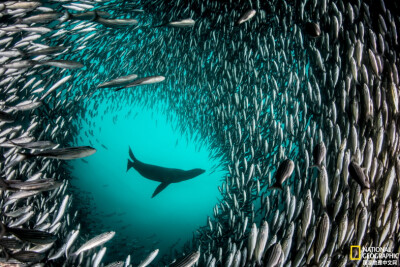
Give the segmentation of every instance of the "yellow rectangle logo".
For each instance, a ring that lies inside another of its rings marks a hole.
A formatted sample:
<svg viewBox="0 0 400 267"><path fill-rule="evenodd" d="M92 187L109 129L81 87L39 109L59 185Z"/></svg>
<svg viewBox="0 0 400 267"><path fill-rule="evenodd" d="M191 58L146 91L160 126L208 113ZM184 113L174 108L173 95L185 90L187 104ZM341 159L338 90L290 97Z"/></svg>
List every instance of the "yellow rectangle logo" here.
<svg viewBox="0 0 400 267"><path fill-rule="evenodd" d="M351 246L350 249L350 260L360 260L361 258L361 246L357 245L359 246ZM358 249L358 257L353 258L353 248L354 248Z"/></svg>

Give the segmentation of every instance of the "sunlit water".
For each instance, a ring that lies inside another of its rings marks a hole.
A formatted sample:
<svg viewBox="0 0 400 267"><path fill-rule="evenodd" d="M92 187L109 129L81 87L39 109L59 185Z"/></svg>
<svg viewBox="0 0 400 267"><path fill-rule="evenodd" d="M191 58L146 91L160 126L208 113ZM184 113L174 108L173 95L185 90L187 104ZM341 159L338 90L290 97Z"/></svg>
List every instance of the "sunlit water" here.
<svg viewBox="0 0 400 267"><path fill-rule="evenodd" d="M122 255L129 255L142 259L142 255L159 247L161 255L180 248L186 241L191 240L196 229L205 225L207 216L212 216L214 207L220 195L218 189L224 174L222 170L213 171L213 167L219 163L214 160L210 159L208 147L190 140L185 136L181 136L171 123L166 120L165 116L157 112L157 108L148 109L138 106L129 106L123 111L113 112L99 112L99 116L91 119L95 127L84 126L79 139L78 145L89 145L89 141L97 140L92 137L88 138L82 133L92 131L98 141L92 142L97 151L94 155L86 158L87 162L80 160L72 161L74 178L70 183L84 194L88 192L87 196L90 200L90 206L82 208L78 211L95 223L90 225L92 235L111 230L116 231L116 236L106 247L113 247L115 253L106 253L108 259L121 260ZM201 168L207 171L203 174L190 180L175 184L171 184L155 198L151 198L154 191L160 183L146 179L133 169L127 170L128 149L129 145L137 158L142 162L166 167L184 169ZM120 115L130 113L128 116Z"/></svg>

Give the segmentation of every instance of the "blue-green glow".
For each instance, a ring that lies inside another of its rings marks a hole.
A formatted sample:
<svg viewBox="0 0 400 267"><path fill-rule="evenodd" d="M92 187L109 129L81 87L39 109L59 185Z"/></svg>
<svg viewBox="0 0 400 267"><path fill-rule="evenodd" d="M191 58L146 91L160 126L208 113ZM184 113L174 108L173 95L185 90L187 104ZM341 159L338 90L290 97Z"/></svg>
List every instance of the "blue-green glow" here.
<svg viewBox="0 0 400 267"><path fill-rule="evenodd" d="M127 106L124 110L113 113L99 111L99 116L90 119L96 127L85 126L81 133L93 130L94 137L88 138L82 133L78 145L87 145L90 139L97 151L93 156L86 158L87 162L79 160L73 162L73 176L77 177L70 182L80 190L89 192L92 197L90 209L94 209L93 213L89 216L91 220L98 221L102 228L116 231L116 236L112 241L118 248L118 244L125 243L131 246L130 250L124 251L125 255L130 254L134 257L156 248L160 248L160 254L169 253L169 247L179 239L182 239L175 248L179 248L187 241L191 239L194 231L206 223L207 216L212 216L214 207L219 196L218 185L220 185L223 174L221 170L213 171L213 167L219 163L209 158L210 151L207 145L202 144L191 141L186 136L182 136L173 127L175 123L168 123L164 115L157 112L157 108L148 109L138 106ZM200 168L205 169L205 173L193 179L179 183L170 185L154 198L150 198L159 183L143 178L136 170L131 169L126 173L129 145L137 158L143 162L166 167L184 169ZM98 143L92 141L97 139ZM123 250L129 248L119 248Z"/></svg>

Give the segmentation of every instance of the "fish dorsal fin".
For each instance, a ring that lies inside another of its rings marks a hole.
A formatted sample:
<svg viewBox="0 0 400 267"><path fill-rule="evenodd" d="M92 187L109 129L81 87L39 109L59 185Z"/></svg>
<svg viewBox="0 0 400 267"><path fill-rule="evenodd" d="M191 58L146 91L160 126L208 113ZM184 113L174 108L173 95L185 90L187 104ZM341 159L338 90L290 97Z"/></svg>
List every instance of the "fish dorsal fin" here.
<svg viewBox="0 0 400 267"><path fill-rule="evenodd" d="M152 197L153 198L162 191L170 184L168 183L161 183L156 189L153 194Z"/></svg>

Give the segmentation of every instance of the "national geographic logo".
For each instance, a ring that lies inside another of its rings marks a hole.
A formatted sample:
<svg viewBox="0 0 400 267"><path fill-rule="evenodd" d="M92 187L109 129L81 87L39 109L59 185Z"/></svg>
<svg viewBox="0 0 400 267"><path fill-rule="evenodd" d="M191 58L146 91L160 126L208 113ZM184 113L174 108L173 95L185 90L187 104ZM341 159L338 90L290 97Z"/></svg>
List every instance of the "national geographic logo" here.
<svg viewBox="0 0 400 267"><path fill-rule="evenodd" d="M349 257L351 261L355 261L362 260L362 265L377 266L399 266L400 262L399 261L399 253L395 253L386 247L372 247L350 246L350 253Z"/></svg>

